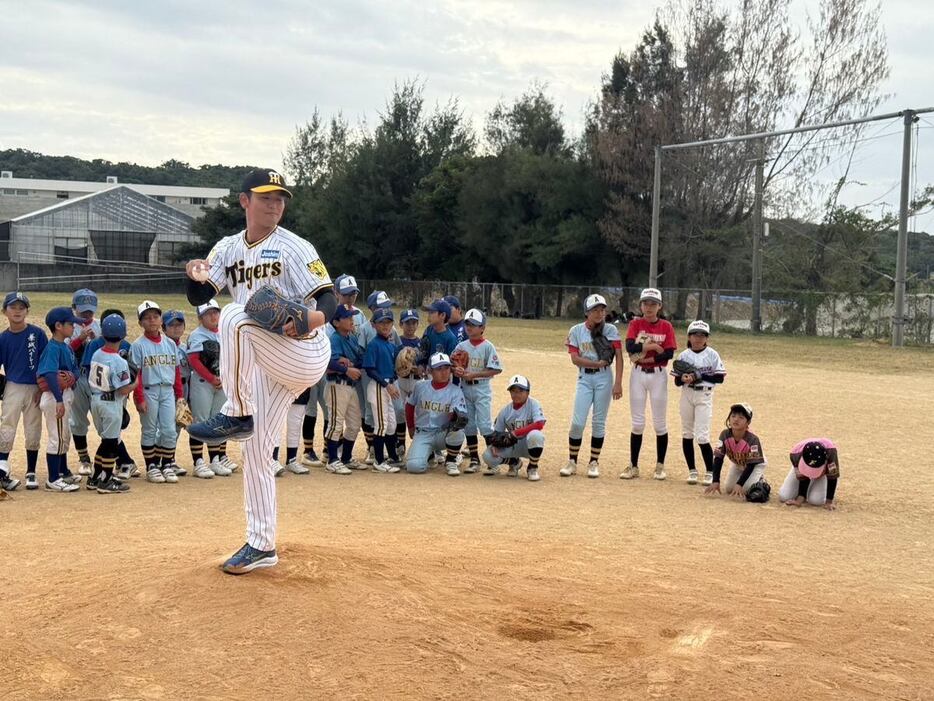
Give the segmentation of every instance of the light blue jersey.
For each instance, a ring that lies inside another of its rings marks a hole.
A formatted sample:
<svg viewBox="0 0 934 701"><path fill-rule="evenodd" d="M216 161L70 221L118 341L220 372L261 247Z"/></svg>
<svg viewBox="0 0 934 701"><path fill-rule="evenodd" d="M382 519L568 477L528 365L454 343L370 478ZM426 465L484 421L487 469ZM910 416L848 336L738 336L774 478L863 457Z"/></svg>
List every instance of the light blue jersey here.
<svg viewBox="0 0 934 701"><path fill-rule="evenodd" d="M449 426L452 412L466 413L466 403L462 389L450 382L442 388L435 388L432 382L426 381L417 384L406 402L415 407L415 428L419 430L432 431L443 431Z"/></svg>
<svg viewBox="0 0 934 701"><path fill-rule="evenodd" d="M568 335L566 344L569 348L576 348L582 358L594 361L598 361L600 358L594 349L591 334L585 323L581 323L572 327ZM622 343L618 328L612 324L603 324L603 334L605 338L615 345L613 347L619 347Z"/></svg>
<svg viewBox="0 0 934 701"><path fill-rule="evenodd" d="M89 376L89 384L93 395L110 394L130 384L131 382L129 364L118 352L99 348L91 358Z"/></svg>
<svg viewBox="0 0 934 701"><path fill-rule="evenodd" d="M179 366L178 348L174 341L164 334L160 334L159 340L155 341L144 335L136 339L131 346L129 361L131 367L141 373L141 381L144 386L167 385L174 385L176 377L176 370Z"/></svg>
<svg viewBox="0 0 934 701"><path fill-rule="evenodd" d="M471 380L461 379L461 386L466 400L468 420L465 432L470 437L478 435L489 436L493 431L492 414L492 390L489 377ZM463 341L456 346L455 351L460 350L468 353L469 361L466 370L474 373L488 370L503 371L496 349L490 341L483 339L481 343L475 344L469 340Z"/></svg>

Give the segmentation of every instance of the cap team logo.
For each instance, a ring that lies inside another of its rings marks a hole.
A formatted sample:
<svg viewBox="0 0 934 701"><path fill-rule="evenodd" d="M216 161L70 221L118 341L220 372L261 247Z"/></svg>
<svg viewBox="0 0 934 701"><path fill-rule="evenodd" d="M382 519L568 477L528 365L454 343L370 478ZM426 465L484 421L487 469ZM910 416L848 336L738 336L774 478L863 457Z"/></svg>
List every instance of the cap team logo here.
<svg viewBox="0 0 934 701"><path fill-rule="evenodd" d="M278 173L274 171L269 171L268 176L270 184L282 186L283 184L283 180L282 176Z"/></svg>

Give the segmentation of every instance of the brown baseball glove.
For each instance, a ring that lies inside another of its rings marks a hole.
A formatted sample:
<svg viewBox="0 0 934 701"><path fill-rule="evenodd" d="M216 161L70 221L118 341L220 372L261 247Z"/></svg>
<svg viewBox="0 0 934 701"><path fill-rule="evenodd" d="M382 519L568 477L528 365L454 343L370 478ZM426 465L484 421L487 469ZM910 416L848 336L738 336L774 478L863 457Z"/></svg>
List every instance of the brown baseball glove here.
<svg viewBox="0 0 934 701"><path fill-rule="evenodd" d="M177 425L181 426L186 428L192 424L193 420L193 416L191 410L187 401L184 398L176 400L175 420Z"/></svg>
<svg viewBox="0 0 934 701"><path fill-rule="evenodd" d="M60 388L63 390L71 388L76 384L76 377L71 373L67 371L62 371L58 372ZM40 391L43 392L49 391L48 383L46 382L45 378L41 376L37 378L37 384Z"/></svg>
<svg viewBox="0 0 934 701"><path fill-rule="evenodd" d="M463 369L467 369L470 360L470 356L468 352L461 349L459 349L452 352L450 359L453 367L455 368L459 367Z"/></svg>
<svg viewBox="0 0 934 701"><path fill-rule="evenodd" d="M642 352L629 354L629 358L632 363L635 364L643 360L647 353L643 350ZM644 332L640 332L637 336L635 340L636 343L643 344L647 343L649 340L648 334Z"/></svg>
<svg viewBox="0 0 934 701"><path fill-rule="evenodd" d="M395 364L396 373L399 378L407 378L413 375L417 371L418 349L410 346L405 346L400 349L396 357Z"/></svg>
<svg viewBox="0 0 934 701"><path fill-rule="evenodd" d="M511 432L503 432L495 431L492 435L490 441L490 446L497 448L509 448L515 445L519 439Z"/></svg>

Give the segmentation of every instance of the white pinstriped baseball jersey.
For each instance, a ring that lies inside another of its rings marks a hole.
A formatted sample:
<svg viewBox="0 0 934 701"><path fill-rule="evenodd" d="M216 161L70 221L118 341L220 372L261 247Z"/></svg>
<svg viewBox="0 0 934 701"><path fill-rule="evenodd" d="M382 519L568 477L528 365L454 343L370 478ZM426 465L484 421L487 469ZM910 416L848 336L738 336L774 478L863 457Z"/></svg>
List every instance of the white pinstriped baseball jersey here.
<svg viewBox="0 0 934 701"><path fill-rule="evenodd" d="M245 230L238 234L221 239L209 253L207 259L210 264L210 275L208 281L220 292L226 285L236 303L244 304L255 291L263 286L272 286L287 298L309 304L314 294L332 283L326 267L312 244L283 227L277 227L273 232L259 242L247 243Z"/></svg>

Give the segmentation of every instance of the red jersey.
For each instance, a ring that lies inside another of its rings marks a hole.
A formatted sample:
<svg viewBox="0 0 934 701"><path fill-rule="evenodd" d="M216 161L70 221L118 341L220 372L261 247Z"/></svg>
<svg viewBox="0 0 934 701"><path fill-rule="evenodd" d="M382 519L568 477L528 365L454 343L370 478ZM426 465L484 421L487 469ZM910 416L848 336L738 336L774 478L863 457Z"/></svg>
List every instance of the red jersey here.
<svg viewBox="0 0 934 701"><path fill-rule="evenodd" d="M628 325L626 339L639 342L640 333L649 342L657 343L665 350L675 350L677 346L674 329L670 322L659 318L651 324L642 317L636 317ZM658 354L654 351L649 351L643 360L637 363L641 366L648 367L667 366L667 360L657 364L654 357Z"/></svg>

